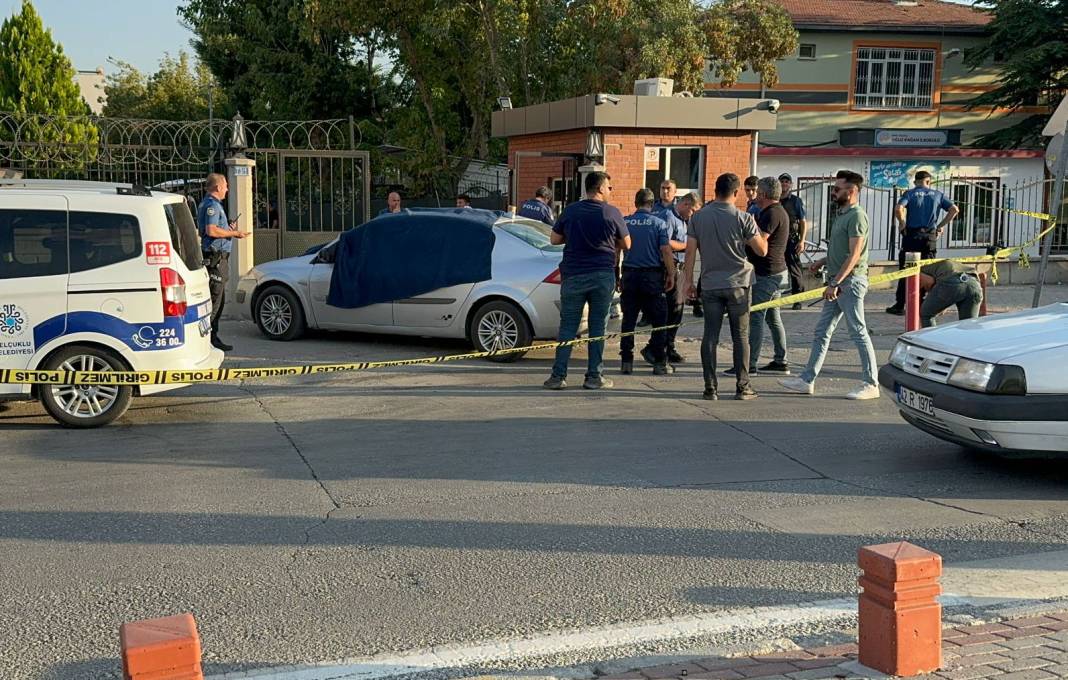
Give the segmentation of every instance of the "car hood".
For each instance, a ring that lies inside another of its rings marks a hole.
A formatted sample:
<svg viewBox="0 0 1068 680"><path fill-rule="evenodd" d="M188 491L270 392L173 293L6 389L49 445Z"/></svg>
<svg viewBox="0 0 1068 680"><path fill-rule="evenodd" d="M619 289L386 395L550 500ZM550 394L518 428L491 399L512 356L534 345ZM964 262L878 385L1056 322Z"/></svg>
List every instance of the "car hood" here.
<svg viewBox="0 0 1068 680"><path fill-rule="evenodd" d="M312 262L316 255L302 255L268 262L256 265L254 269L247 274L243 278L256 276L257 272L261 276L301 276L307 276L311 267Z"/></svg>
<svg viewBox="0 0 1068 680"><path fill-rule="evenodd" d="M903 335L902 339L933 350L977 360L995 363L1026 353L1041 351L1068 345L1068 303L1058 303L1044 307L983 317L920 330Z"/></svg>

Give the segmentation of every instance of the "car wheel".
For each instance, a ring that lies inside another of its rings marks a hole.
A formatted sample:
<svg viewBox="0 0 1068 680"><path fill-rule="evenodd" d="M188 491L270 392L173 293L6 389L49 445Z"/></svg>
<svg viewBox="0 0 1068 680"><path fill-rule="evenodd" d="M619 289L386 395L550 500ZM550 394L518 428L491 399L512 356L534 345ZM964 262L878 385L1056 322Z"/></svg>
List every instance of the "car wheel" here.
<svg viewBox="0 0 1068 680"><path fill-rule="evenodd" d="M472 320L470 332L470 338L477 351L489 351L510 349L530 345L532 333L525 317L517 306L509 302L499 300L490 302L479 308ZM502 362L513 362L522 357L526 352L512 352L504 354L486 356L489 361Z"/></svg>
<svg viewBox="0 0 1068 680"><path fill-rule="evenodd" d="M133 388L129 386L105 385L40 385L38 395L45 409L56 420L66 427L91 428L106 425L125 413L132 398ZM124 371L129 369L117 356L106 350L89 346L73 345L62 349L48 359L42 367L46 370L73 371Z"/></svg>
<svg viewBox="0 0 1068 680"><path fill-rule="evenodd" d="M262 292L255 301L254 317L261 332L270 339L278 341L290 341L298 338L305 332L305 317L301 302L293 291L283 286L271 286Z"/></svg>

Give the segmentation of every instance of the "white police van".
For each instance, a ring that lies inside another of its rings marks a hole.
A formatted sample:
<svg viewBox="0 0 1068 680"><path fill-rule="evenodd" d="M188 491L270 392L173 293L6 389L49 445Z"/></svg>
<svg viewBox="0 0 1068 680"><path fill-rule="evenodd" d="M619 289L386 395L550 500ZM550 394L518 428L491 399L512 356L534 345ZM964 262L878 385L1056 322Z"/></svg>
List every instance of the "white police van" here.
<svg viewBox="0 0 1068 680"><path fill-rule="evenodd" d="M0 180L0 369L105 371L196 370L219 368L224 354L210 345L210 288L195 224L184 198L178 195L119 184L54 180ZM0 399L38 399L58 422L73 427L97 427L111 422L125 412L133 395L149 395L183 386L179 384L130 386L87 385L37 386L0 383Z"/></svg>

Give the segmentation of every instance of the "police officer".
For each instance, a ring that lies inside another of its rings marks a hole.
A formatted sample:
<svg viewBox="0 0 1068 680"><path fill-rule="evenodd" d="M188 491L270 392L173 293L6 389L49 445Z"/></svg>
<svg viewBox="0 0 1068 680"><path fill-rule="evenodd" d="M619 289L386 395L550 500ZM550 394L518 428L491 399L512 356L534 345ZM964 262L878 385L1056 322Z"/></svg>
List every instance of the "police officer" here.
<svg viewBox="0 0 1068 680"><path fill-rule="evenodd" d="M920 309L920 316L922 327L935 326L934 317L953 304L957 306L959 320L977 318L983 298L982 287L975 275L967 271L965 266L953 261L945 260L922 266L920 270L920 284L922 289L928 291Z"/></svg>
<svg viewBox="0 0 1068 680"><path fill-rule="evenodd" d="M785 254L791 289L791 294L797 294L804 291L803 280L803 268L800 255L804 252L807 229L806 213L804 203L800 196L792 192L793 184L792 176L788 173L783 173L778 177L781 188L781 197L779 202L786 211L790 220L790 231ZM801 310L801 303L795 303L791 309Z"/></svg>
<svg viewBox="0 0 1068 680"><path fill-rule="evenodd" d="M700 199L694 192L682 197L672 204L665 208L663 203L658 204L659 210L654 210L654 214L664 221L668 227L670 240L669 244L672 250L676 273L680 276L685 259L688 220L699 207ZM684 304L673 295L668 302L667 324L676 327L668 330L666 340L668 361L673 364L685 363L685 359L676 348L677 325L682 323L684 312ZM694 311L695 316L701 316L696 305Z"/></svg>
<svg viewBox="0 0 1068 680"><path fill-rule="evenodd" d="M555 219L550 205L552 200L552 192L550 188L546 186L541 186L535 192L534 197L524 202L517 213L518 216L540 221L551 227L555 224Z"/></svg>
<svg viewBox="0 0 1068 680"><path fill-rule="evenodd" d="M931 173L920 169L914 176L914 187L903 194L895 209L895 216L902 239L899 251L899 266L904 269L906 252L919 252L922 260L936 257L938 239L943 232L945 226L955 218L960 210L941 191L931 188ZM898 282L895 304L885 310L888 314L905 315L905 280L901 278ZM940 210L947 214L939 223L937 217Z"/></svg>
<svg viewBox="0 0 1068 680"><path fill-rule="evenodd" d="M205 184L206 195L198 207L198 229L200 233L203 255L209 277L209 285L212 307L212 317L211 342L213 346L224 351L231 351L233 347L221 340L218 334L219 324L225 301L225 291L229 275L229 257L232 247L232 238L242 239L249 234L236 229L236 218L233 222L228 221L221 201L225 199L228 191L227 179L222 174L212 173L207 176Z"/></svg>
<svg viewBox="0 0 1068 680"><path fill-rule="evenodd" d="M635 195L636 212L624 218L631 237L631 248L623 252L621 283L622 333L630 333L635 329L639 311L656 327L665 325L668 308L667 292L673 291L676 279L675 262L669 236L668 225L652 212L655 197L650 189L642 188ZM660 376L669 373L666 351L666 331L653 331L649 344L641 352L642 356L653 365L653 373ZM628 374L633 372L634 335L625 335L620 341L621 373Z"/></svg>

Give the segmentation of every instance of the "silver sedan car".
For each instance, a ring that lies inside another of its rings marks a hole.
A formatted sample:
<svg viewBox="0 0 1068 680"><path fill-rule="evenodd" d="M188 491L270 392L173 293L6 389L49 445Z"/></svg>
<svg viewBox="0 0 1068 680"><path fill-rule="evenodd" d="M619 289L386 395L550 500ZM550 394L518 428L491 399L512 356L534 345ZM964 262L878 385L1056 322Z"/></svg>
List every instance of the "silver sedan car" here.
<svg viewBox="0 0 1068 680"><path fill-rule="evenodd" d="M559 330L560 270L563 246L550 245L550 227L536 221L503 214L492 225L496 236L492 252L492 275L490 280L441 288L415 297L350 309L327 305L336 240L314 253L258 265L239 281L236 297L243 318L254 320L264 335L275 340L294 340L308 328L433 337L468 339L479 352L526 346L536 339L555 338ZM498 361L514 361L523 355L519 352L488 357Z"/></svg>

